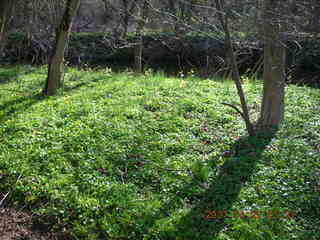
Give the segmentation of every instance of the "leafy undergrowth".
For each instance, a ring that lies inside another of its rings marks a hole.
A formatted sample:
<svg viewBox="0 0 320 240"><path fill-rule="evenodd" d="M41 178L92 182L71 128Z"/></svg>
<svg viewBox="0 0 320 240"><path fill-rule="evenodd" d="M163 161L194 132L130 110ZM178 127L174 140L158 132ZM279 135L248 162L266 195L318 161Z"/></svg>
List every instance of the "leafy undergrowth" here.
<svg viewBox="0 0 320 240"><path fill-rule="evenodd" d="M6 67L0 70L0 192L9 194L7 204L32 210L40 223L52 230L66 233L75 239L142 239L146 240L193 239L219 240L282 239L319 239L320 227L320 122L319 113L320 91L314 88L287 86L286 107L286 120L276 135L257 138L246 138L242 120L233 110L221 104L223 102L236 103L238 99L233 84L227 81L202 80L191 78L167 78L160 74L153 74L149 71L139 77L129 72L115 74L108 69L79 71L75 69L68 69L65 78L65 89L54 97L44 98L40 94L46 75L46 69L27 66ZM253 116L258 114L262 87L260 81L248 81L244 83Z"/></svg>

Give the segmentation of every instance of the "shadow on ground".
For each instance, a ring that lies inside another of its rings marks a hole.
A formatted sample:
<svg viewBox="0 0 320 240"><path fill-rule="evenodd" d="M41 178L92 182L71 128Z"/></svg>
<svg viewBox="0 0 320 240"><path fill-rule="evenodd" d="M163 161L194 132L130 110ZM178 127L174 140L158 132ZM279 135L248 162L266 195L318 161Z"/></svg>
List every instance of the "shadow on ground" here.
<svg viewBox="0 0 320 240"><path fill-rule="evenodd" d="M20 211L12 208L0 208L0 231L1 235L0 239L3 240L31 239L52 240L57 240L58 234L49 231L45 232L41 232L40 229L34 229L32 225L32 219L33 217L31 213L27 212Z"/></svg>
<svg viewBox="0 0 320 240"><path fill-rule="evenodd" d="M0 84L4 84L12 81L17 81L19 74L19 72L17 71L5 69L1 69L0 74Z"/></svg>
<svg viewBox="0 0 320 240"><path fill-rule="evenodd" d="M0 105L0 113L1 111L0 118L0 122L10 118L13 115L20 112L23 112L30 107L35 104L44 99L44 98L41 94L37 94L35 95L23 96L19 98L16 98L12 100L5 102L4 103Z"/></svg>
<svg viewBox="0 0 320 240"><path fill-rule="evenodd" d="M274 136L275 132L267 134L260 134L256 137L243 137L234 143L232 147L233 155L228 157L223 165L214 181L208 186L206 191L199 196L192 204L191 210L183 217L173 224L171 230L165 230L159 233L162 239L191 239L202 240L215 239L223 229L227 227L227 223L225 222L225 218L219 218L205 219L209 211L225 211L230 212L234 204L237 200L241 190L245 183L249 181L255 170L256 164L260 161L263 152ZM173 203L178 201L179 195L176 198L172 199L159 210L159 214L155 214L156 218L164 214L162 213L173 211L172 207ZM192 185L186 185L182 191L187 190ZM153 223L159 219L153 219Z"/></svg>
<svg viewBox="0 0 320 240"><path fill-rule="evenodd" d="M86 81L84 80L85 76L81 75L82 76L77 75L79 76L74 76L75 80L71 80L69 81L67 80L64 84L63 89L62 87L63 92L72 92L77 90L80 88L85 87L83 86L88 86L93 88L95 86L92 84L102 81L106 79L102 77L91 77L89 82L89 80ZM76 79L76 83L74 84L71 82L75 81Z"/></svg>

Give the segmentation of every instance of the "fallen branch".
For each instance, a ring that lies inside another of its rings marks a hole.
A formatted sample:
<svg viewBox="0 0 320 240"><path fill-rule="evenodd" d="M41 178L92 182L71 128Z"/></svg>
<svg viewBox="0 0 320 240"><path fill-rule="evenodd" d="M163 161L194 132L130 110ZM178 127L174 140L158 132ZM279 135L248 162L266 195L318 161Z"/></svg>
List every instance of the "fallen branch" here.
<svg viewBox="0 0 320 240"><path fill-rule="evenodd" d="M9 196L10 192L11 191L7 192L1 200L0 203L0 207L1 207L8 196ZM17 179L16 183L13 185L16 185L20 179L21 178L21 174L20 174Z"/></svg>
<svg viewBox="0 0 320 240"><path fill-rule="evenodd" d="M9 191L8 194L7 192L1 200L0 203L0 207L1 207L5 200L8 196L10 193Z"/></svg>

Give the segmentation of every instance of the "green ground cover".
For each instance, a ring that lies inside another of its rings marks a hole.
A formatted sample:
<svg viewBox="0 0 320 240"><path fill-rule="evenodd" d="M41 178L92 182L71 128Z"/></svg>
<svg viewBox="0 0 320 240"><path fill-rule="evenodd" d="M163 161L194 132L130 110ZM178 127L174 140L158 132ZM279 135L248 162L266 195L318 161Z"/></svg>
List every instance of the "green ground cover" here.
<svg viewBox="0 0 320 240"><path fill-rule="evenodd" d="M33 211L43 226L67 233L76 239L112 239L176 240L203 239L207 240L294 239L320 239L320 90L304 87L288 86L286 100L286 119L280 130L273 136L247 138L243 122L233 110L221 104L221 102L237 103L238 99L232 82L208 79L184 78L170 78L149 71L139 77L129 72L113 73L109 70L84 70L68 69L65 76L65 88L57 96L44 98L40 94L46 75L46 67L17 66L0 68L0 193L10 192L9 204ZM261 81L247 81L244 84L253 117L258 114L262 88Z"/></svg>

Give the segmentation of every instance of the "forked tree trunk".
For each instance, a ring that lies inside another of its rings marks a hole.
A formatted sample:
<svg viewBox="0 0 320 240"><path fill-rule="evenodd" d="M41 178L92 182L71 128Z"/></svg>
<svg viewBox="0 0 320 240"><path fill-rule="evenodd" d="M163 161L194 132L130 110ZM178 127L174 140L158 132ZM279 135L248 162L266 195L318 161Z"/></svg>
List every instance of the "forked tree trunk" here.
<svg viewBox="0 0 320 240"><path fill-rule="evenodd" d="M138 22L136 32L137 42L134 51L134 68L136 72L141 73L143 69L142 63L143 45L143 31L147 18L149 8L148 4L149 6L148 0L144 0L142 8L140 7L138 7Z"/></svg>
<svg viewBox="0 0 320 240"><path fill-rule="evenodd" d="M62 82L64 63L63 63L65 51L68 44L68 41L72 25L72 21L76 14L80 4L80 0L67 0L67 5L63 17L59 26L56 32L56 38L54 48L51 56L49 61L48 70L48 74L45 87L43 91L44 95L54 95L58 89L62 86Z"/></svg>
<svg viewBox="0 0 320 240"><path fill-rule="evenodd" d="M264 3L264 43L265 41L264 50L264 66L263 79L264 83L263 88L263 96L260 117L258 124L260 128L264 129L277 128L283 119L284 117L284 107L285 85L285 62L286 50L280 38L281 25L279 19L281 4L278 0L265 0Z"/></svg>

